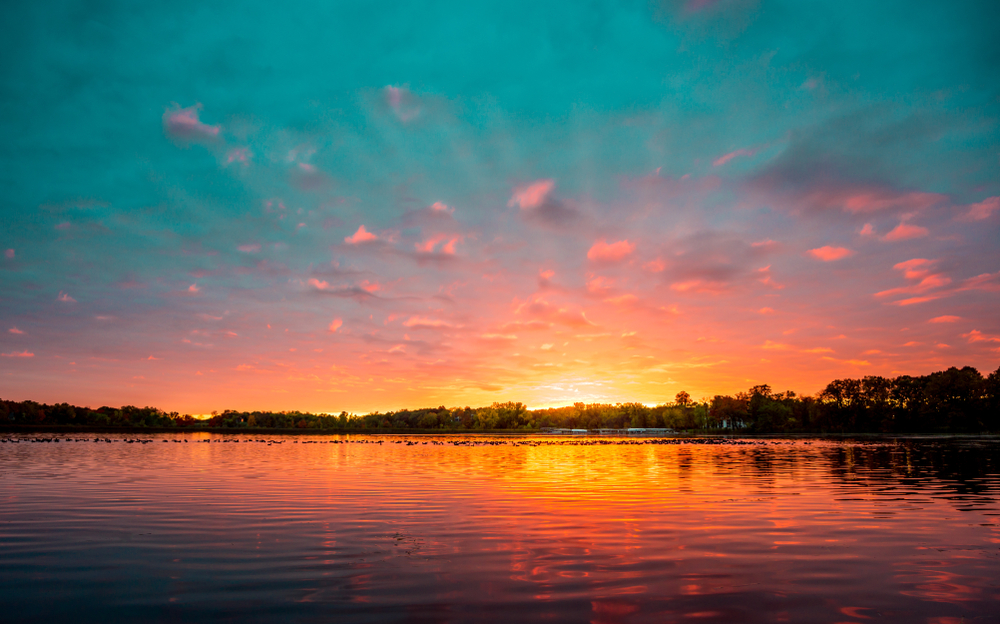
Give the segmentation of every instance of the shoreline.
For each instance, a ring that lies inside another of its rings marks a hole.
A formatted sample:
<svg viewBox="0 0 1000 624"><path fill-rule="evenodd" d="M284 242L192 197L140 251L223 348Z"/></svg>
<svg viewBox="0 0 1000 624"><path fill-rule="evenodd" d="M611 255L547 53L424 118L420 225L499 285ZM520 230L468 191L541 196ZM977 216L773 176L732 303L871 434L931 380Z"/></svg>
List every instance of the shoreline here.
<svg viewBox="0 0 1000 624"><path fill-rule="evenodd" d="M861 432L857 433L811 433L807 432L789 433L739 433L708 431L678 432L667 435L552 434L539 431L519 430L446 430L424 429L389 429L373 430L359 429L343 430L295 428L283 429L232 428L212 427L82 427L70 425L22 425L0 424L0 433L123 434L205 433L227 435L330 436L358 435L369 436L391 435L436 436L504 436L513 437L542 436L560 439L622 438L635 440L671 438L749 438L772 439L919 439L923 438L946 439L1000 439L1000 433L942 433L930 432L884 433Z"/></svg>

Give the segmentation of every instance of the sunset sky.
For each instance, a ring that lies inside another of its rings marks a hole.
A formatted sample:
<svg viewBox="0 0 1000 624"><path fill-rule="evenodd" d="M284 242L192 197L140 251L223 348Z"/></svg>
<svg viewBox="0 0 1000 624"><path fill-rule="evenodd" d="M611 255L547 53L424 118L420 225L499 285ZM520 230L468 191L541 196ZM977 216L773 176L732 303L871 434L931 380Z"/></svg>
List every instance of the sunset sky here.
<svg viewBox="0 0 1000 624"><path fill-rule="evenodd" d="M504 2L369 3L290 2L3 2L0 174L0 398L91 405L138 404L198 414L228 408L351 412L517 400L536 408L585 401L665 403L683 389L697 399L762 383L811 395L835 377L917 374L969 364L988 374L1000 365L1000 9L996 2L804 2L794 1Z"/></svg>

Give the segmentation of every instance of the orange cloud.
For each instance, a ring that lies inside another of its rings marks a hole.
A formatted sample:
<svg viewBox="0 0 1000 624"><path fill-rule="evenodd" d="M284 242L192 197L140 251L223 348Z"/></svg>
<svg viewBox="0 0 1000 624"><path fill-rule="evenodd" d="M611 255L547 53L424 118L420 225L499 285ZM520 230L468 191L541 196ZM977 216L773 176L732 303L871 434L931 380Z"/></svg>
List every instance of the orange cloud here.
<svg viewBox="0 0 1000 624"><path fill-rule="evenodd" d="M823 246L823 247L812 249L807 252L813 257L826 262L835 261L853 255L853 251L847 248L830 246Z"/></svg>
<svg viewBox="0 0 1000 624"><path fill-rule="evenodd" d="M334 318L328 327L328 332L335 333L343 326L343 322L341 318Z"/></svg>
<svg viewBox="0 0 1000 624"><path fill-rule="evenodd" d="M619 241L609 244L606 240L602 240L595 243L590 249L587 254L588 259L595 261L603 261L610 262L619 261L630 255L635 250L635 244L630 243L626 240Z"/></svg>

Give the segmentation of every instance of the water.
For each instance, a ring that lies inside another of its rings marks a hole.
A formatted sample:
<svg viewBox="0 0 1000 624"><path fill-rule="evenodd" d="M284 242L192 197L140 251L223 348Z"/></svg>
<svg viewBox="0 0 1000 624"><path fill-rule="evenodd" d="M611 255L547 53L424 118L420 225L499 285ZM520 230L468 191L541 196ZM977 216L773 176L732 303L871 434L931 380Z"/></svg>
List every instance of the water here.
<svg viewBox="0 0 1000 624"><path fill-rule="evenodd" d="M0 449L0 619L6 622L343 621L347 622L572 621L609 622L996 622L1000 613L1000 442L986 439L846 441L796 440L641 443L621 439L579 440L474 437L303 437L180 435L59 435L60 443L31 441L54 435L3 435Z"/></svg>

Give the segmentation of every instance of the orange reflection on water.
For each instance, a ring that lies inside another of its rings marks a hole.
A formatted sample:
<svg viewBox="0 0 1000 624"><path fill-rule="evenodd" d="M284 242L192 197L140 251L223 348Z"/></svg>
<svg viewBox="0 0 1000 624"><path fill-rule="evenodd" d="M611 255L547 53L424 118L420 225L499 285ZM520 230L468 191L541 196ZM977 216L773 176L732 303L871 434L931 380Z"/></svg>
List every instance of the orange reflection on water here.
<svg viewBox="0 0 1000 624"><path fill-rule="evenodd" d="M141 444L80 442L2 446L5 477L14 494L2 503L10 535L30 535L39 518L46 518L45 532L111 546L123 530L155 566L180 579L174 591L184 599L248 600L258 592L311 608L336 608L349 615L375 608L418 618L496 619L513 609L536 616L589 621L836 621L844 616L859 621L879 613L899 621L930 621L961 609L967 614L988 613L995 604L996 477L961 464L975 479L977 491L947 475L970 456L960 450L900 448L898 444L788 441L647 442L474 437L228 437L201 435L186 442ZM105 563L122 565L132 577L143 578L143 571L117 561L110 546ZM61 559L72 565L77 552L68 541ZM32 592L30 582L21 580L20 591ZM22 548L41 548L41 539Z"/></svg>

